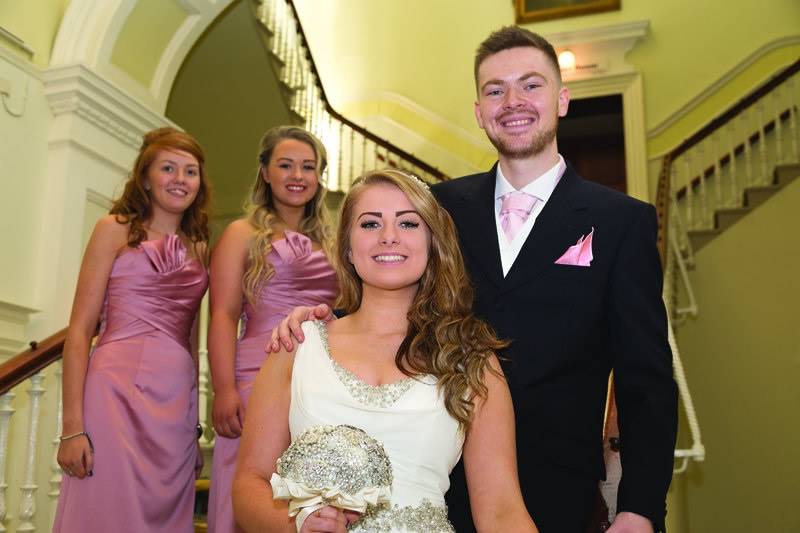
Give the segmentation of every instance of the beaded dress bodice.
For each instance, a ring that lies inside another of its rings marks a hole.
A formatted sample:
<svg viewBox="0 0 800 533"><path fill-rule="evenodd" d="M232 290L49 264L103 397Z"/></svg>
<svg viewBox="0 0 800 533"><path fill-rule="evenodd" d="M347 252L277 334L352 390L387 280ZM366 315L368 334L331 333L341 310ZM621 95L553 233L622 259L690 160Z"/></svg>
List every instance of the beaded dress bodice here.
<svg viewBox="0 0 800 533"><path fill-rule="evenodd" d="M320 322L307 322L302 325L306 341L296 351L293 369L289 418L290 432L293 440L310 428L322 425L350 425L361 429L382 443L391 461L393 475L391 504L371 509L349 530L363 532L416 532L433 533L454 531L447 520L444 496L449 487L449 474L461 456L463 436L456 421L448 414L433 376L406 378L394 383L376 387L363 382L354 374L337 363L328 350L326 326Z"/></svg>

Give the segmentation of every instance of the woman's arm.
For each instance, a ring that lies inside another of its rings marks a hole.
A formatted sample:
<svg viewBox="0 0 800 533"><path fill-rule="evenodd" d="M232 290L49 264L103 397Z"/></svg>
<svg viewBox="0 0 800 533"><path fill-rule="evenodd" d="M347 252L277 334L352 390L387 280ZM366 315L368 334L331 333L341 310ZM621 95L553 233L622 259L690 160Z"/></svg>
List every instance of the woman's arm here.
<svg viewBox="0 0 800 533"><path fill-rule="evenodd" d="M527 511L520 490L517 470L514 415L510 393L505 379L487 370L484 376L484 382L488 389L486 400L477 399L471 426L466 438L463 455L473 519L479 533L492 532L534 532L538 531ZM501 372L497 359L493 357L490 364L495 371Z"/></svg>
<svg viewBox="0 0 800 533"><path fill-rule="evenodd" d="M212 411L212 422L217 433L228 438L235 438L241 435L244 416L244 409L236 387L235 374L235 358L237 329L243 301L242 283L252 232L250 225L244 220L236 220L228 226L216 246L211 256L210 273L210 323L208 337L209 361L214 396Z"/></svg>
<svg viewBox="0 0 800 533"><path fill-rule="evenodd" d="M64 346L62 388L63 413L62 436L76 435L84 431L83 408L84 387L91 339L97 327L113 262L119 250L126 245L128 225L118 223L111 214L98 220L85 251L79 275L67 334ZM93 464L91 446L86 436L81 435L60 442L57 457L58 463L66 472L79 478L91 475Z"/></svg>
<svg viewBox="0 0 800 533"><path fill-rule="evenodd" d="M232 493L234 510L237 523L247 531L282 532L294 531L294 521L288 517L288 507L285 501L273 500L270 478L276 467L276 461L290 444L288 418L293 354L283 350L268 357L262 367L252 388L247 418L240 445Z"/></svg>

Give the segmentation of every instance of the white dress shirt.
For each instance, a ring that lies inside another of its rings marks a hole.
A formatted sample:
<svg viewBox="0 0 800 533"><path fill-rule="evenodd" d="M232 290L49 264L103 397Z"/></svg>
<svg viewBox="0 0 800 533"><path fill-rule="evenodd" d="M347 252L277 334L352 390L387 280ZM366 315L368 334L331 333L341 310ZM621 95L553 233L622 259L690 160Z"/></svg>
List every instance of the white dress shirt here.
<svg viewBox="0 0 800 533"><path fill-rule="evenodd" d="M542 211L558 183L566 166L563 157L559 154L558 162L543 174L532 181L520 190L538 199L527 219L512 241L509 242L501 226L500 213L503 195L516 190L503 175L499 164L497 167L495 193L495 218L503 275L507 275L529 235L538 216Z"/></svg>

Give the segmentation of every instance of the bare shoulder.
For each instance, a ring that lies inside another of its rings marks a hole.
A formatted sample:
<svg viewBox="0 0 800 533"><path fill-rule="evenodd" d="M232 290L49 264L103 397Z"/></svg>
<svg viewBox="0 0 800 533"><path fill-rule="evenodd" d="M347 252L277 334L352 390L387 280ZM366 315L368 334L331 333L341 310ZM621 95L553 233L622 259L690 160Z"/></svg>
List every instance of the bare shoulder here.
<svg viewBox="0 0 800 533"><path fill-rule="evenodd" d="M225 229L215 247L215 249L225 249L227 253L237 248L243 250L247 249L254 233L254 229L246 219L237 219L229 224Z"/></svg>
<svg viewBox="0 0 800 533"><path fill-rule="evenodd" d="M108 214L102 217L96 222L90 241L89 246L96 251L106 251L115 253L127 245L130 224L126 222L120 222L115 215Z"/></svg>
<svg viewBox="0 0 800 533"><path fill-rule="evenodd" d="M253 234L255 230L251 223L245 218L240 218L232 222L227 226L223 235L226 234L234 235L238 236L249 237Z"/></svg>

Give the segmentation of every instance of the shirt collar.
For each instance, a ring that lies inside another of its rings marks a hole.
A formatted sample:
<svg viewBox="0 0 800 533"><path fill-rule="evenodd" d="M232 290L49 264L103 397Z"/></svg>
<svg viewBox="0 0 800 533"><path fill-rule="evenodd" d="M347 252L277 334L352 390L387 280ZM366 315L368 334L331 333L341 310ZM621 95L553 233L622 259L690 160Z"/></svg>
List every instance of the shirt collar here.
<svg viewBox="0 0 800 533"><path fill-rule="evenodd" d="M559 153L557 163L543 174L533 180L520 190L537 198L543 202L547 202L552 194L566 168L566 164L562 156ZM495 199L497 200L506 194L516 190L507 180L503 174L499 164L498 163L496 174Z"/></svg>

